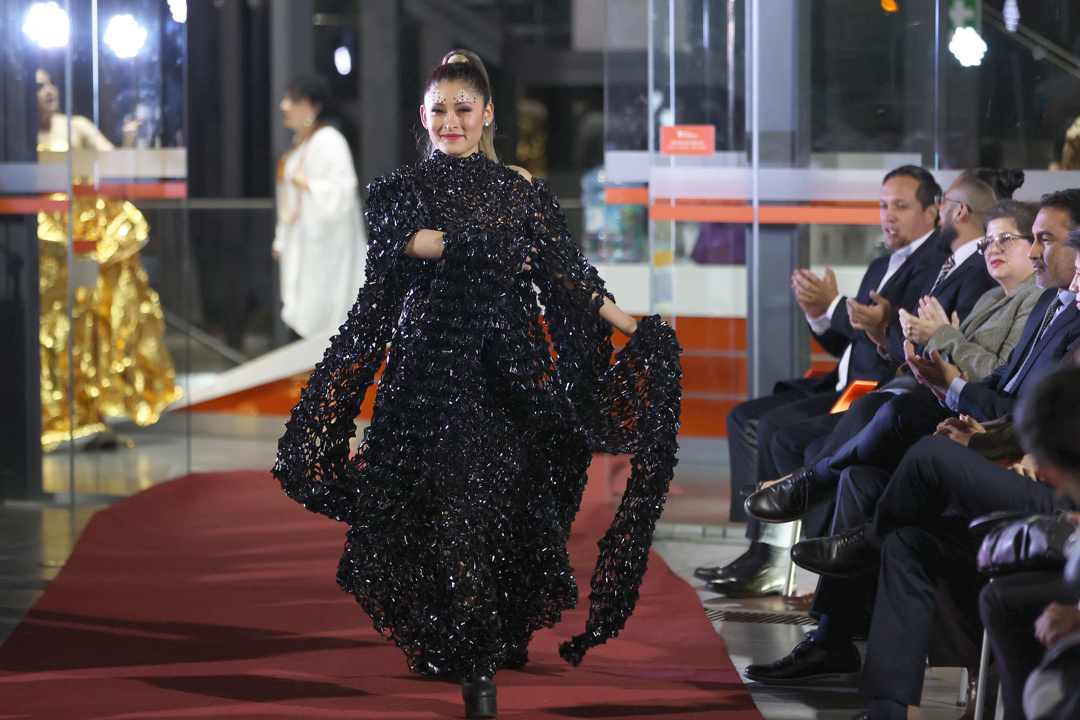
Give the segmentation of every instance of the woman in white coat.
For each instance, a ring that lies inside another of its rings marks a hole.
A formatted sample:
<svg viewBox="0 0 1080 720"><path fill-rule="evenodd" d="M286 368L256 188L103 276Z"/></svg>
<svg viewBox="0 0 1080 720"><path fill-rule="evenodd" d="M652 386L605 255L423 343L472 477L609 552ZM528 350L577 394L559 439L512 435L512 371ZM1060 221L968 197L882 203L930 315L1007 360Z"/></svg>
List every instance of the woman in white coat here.
<svg viewBox="0 0 1080 720"><path fill-rule="evenodd" d="M362 222L357 178L349 145L339 131L321 122L331 103L330 87L326 79L316 75L299 75L289 82L280 105L284 125L296 133L294 144L278 163L277 186L278 219L273 247L274 258L279 260L283 321L302 338L319 337L330 338L345 320L363 282L366 238Z"/></svg>

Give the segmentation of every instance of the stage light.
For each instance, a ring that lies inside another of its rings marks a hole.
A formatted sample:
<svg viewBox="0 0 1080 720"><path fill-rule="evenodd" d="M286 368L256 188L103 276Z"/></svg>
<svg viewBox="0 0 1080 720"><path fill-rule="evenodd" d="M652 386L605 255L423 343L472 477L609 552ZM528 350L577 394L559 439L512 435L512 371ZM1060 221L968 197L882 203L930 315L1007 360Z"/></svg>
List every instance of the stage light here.
<svg viewBox="0 0 1080 720"><path fill-rule="evenodd" d="M1020 14L1016 0L1006 0L1003 10L1003 14L1005 26L1008 32L1016 32L1020 18Z"/></svg>
<svg viewBox="0 0 1080 720"><path fill-rule="evenodd" d="M898 6L896 0L881 0L881 7L885 12L894 13L898 11Z"/></svg>
<svg viewBox="0 0 1080 720"><path fill-rule="evenodd" d="M962 27L955 31L949 45L949 49L961 64L966 67L971 67L980 65L988 46L973 27Z"/></svg>
<svg viewBox="0 0 1080 720"><path fill-rule="evenodd" d="M334 53L334 60L335 66L340 75L348 75L352 69L352 61L350 52L345 46L339 46Z"/></svg>
<svg viewBox="0 0 1080 720"><path fill-rule="evenodd" d="M105 33L104 40L105 44L110 47L118 58L132 58L136 56L144 45L147 35L147 31L138 25L137 21L130 14L116 15L110 20Z"/></svg>
<svg viewBox="0 0 1080 720"><path fill-rule="evenodd" d="M38 3L30 7L22 29L28 36L42 48L53 48L67 46L70 30L69 18L64 10L60 8L56 2Z"/></svg>
<svg viewBox="0 0 1080 720"><path fill-rule="evenodd" d="M170 11L173 20L179 24L185 23L187 18L187 0L168 0L168 4Z"/></svg>

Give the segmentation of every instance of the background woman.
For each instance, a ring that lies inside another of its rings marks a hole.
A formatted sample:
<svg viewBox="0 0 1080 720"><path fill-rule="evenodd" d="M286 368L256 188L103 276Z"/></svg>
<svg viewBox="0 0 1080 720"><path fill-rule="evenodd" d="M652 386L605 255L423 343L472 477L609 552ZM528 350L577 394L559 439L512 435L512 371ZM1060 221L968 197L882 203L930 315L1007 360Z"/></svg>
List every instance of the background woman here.
<svg viewBox="0 0 1080 720"><path fill-rule="evenodd" d="M654 316L638 322L617 308L596 272L578 252L547 183L495 161L491 139L494 108L484 65L471 53L455 50L430 74L420 114L431 148L427 159L372 182L367 208L371 237L367 280L354 309L313 375L280 443L275 473L286 492L308 508L351 524L337 580L369 612L378 630L401 646L412 671L461 678L467 718L496 716L494 671L524 665L533 631L554 625L578 597L565 545L580 500L592 451L635 453L631 478L593 574L590 617L585 632L560 648L564 658L576 664L588 648L616 635L632 611L675 458L679 402L679 347L673 331ZM373 376L386 360L371 422L358 453L349 452L354 419ZM611 325L632 336L612 366Z"/></svg>
<svg viewBox="0 0 1080 720"><path fill-rule="evenodd" d="M357 178L348 143L339 131L322 121L333 111L329 83L319 75L300 75L290 81L280 104L284 125L296 133L293 146L279 161L277 173L278 220L273 247L274 258L280 261L280 288L282 304L282 320L300 337L329 337L345 319L363 279L366 238L361 220Z"/></svg>

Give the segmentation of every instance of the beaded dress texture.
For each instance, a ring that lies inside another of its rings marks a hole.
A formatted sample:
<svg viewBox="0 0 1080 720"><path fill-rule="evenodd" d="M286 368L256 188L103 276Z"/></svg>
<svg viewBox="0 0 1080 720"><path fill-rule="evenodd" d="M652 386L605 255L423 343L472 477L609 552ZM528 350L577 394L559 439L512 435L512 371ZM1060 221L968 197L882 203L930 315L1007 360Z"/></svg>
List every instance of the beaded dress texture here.
<svg viewBox="0 0 1080 720"><path fill-rule="evenodd" d="M675 331L656 317L645 318L612 364L611 330L598 314L606 292L602 281L574 245L552 192L542 180L532 182L480 153L458 159L437 152L432 158L382 177L369 186L367 280L352 311L311 377L281 439L274 473L288 494L309 509L350 524L337 578L371 616L377 629L402 647L412 671L476 676L523 664L533 631L554 625L578 599L566 546L593 452L633 453L631 478L612 525L601 541L585 631L560 648L564 658L577 665L587 649L617 635L634 608L652 538L676 460L681 371ZM443 258L424 262L404 256L405 243L422 227L445 231ZM361 403L380 366L383 370L371 422L356 453L349 452Z"/></svg>

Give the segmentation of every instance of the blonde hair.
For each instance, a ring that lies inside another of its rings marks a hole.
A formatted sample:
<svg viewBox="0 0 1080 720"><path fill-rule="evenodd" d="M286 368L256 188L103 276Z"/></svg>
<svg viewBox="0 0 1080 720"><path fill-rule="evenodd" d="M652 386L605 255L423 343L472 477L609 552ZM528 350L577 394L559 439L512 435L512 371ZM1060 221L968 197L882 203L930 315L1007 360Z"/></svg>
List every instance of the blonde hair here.
<svg viewBox="0 0 1080 720"><path fill-rule="evenodd" d="M489 77L483 62L475 53L462 49L455 49L445 55L440 65L434 68L425 85L422 98L444 81L461 81L482 96L484 106L492 102L492 97ZM499 161L495 151L494 142L495 127L493 122L483 127L478 147L490 160ZM424 139L424 155L429 158L434 152L434 147L425 132Z"/></svg>

